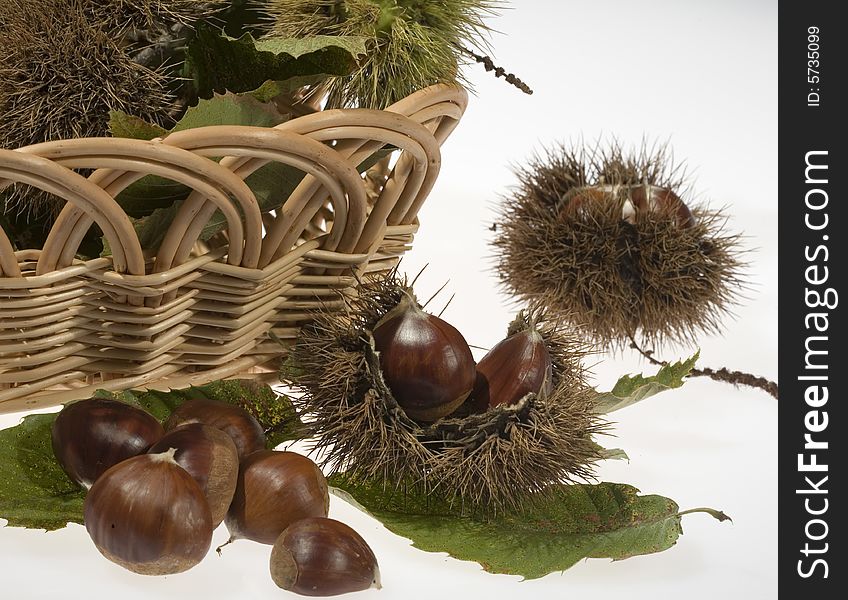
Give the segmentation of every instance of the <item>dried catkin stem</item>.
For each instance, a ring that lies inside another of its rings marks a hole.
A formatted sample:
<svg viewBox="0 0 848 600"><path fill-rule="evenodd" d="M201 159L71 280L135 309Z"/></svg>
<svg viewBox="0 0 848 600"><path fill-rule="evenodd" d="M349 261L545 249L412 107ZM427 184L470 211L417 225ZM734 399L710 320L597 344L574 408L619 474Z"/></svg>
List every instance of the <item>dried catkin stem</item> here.
<svg viewBox="0 0 848 600"><path fill-rule="evenodd" d="M504 77L506 81L526 94L533 95L533 90L525 83L513 73L507 73L503 67L496 66L490 56L480 55L464 47L458 47L462 52L471 57L478 63L483 64L486 71L489 72L494 71L496 78Z"/></svg>
<svg viewBox="0 0 848 600"><path fill-rule="evenodd" d="M714 380L729 383L735 385L743 385L763 390L778 400L778 384L772 381L749 373L738 371L732 371L723 367L717 370L706 368L701 369L693 368L689 373L688 377L708 377ZM652 364L658 366L667 366L667 361L661 361L654 358L654 351L641 348L632 335L630 335L630 348L635 349Z"/></svg>

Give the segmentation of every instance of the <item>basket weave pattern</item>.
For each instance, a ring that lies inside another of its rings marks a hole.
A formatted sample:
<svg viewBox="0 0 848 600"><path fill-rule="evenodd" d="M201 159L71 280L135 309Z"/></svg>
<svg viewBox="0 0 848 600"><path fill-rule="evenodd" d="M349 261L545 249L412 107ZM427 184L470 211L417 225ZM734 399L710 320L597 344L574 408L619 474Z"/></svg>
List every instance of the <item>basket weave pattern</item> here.
<svg viewBox="0 0 848 600"><path fill-rule="evenodd" d="M67 200L42 249L15 250L0 228L0 412L30 409L87 397L96 389L172 389L228 377L274 375L286 350L270 336L293 343L312 308L341 306L340 293L353 293L359 275L391 269L410 246L418 225L416 216L436 180L440 166L440 145L458 124L468 102L464 89L433 85L382 111L359 109L329 110L293 119L274 128L212 126L182 131L154 141L108 138L91 138L50 142L15 150L0 150L0 189L14 182L30 184ZM181 206L154 256L144 254L131 222L114 199L124 188L150 173L187 185L193 190ZM295 167L307 174L289 198L281 198L276 214L263 213L244 179L272 160ZM396 149L397 158L378 194L369 194L356 166L387 145ZM81 241L95 222L108 242L112 256L85 261L74 258ZM225 233L201 242L204 227L219 210L227 222ZM81 168L96 170L86 179L71 170Z"/></svg>

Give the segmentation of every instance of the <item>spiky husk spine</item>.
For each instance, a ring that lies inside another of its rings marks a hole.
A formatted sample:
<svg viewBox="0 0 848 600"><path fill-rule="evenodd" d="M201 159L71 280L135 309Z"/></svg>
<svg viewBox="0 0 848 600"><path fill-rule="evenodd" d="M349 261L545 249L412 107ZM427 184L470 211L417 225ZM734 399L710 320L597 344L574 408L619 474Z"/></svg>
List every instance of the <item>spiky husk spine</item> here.
<svg viewBox="0 0 848 600"><path fill-rule="evenodd" d="M4 41L0 61L0 148L16 148L51 140L108 135L109 110L119 110L156 123L167 124L177 109L174 91L181 81L164 46L166 36L172 44L183 45L184 41L176 32L194 20L207 16L223 5L223 0L24 0L4 3L0 10L0 32ZM0 202L0 209L30 212L55 211L65 203L25 186L15 186Z"/></svg>
<svg viewBox="0 0 848 600"><path fill-rule="evenodd" d="M486 18L497 13L503 3L496 0L450 0L442 2L432 2L425 0L266 0L264 9L271 21L270 34L287 37L302 37L314 35L364 36L372 40L372 47L357 71L351 76L333 79L329 86L328 107L359 107L381 109L426 86L438 83L465 82L459 67L472 60L463 48L488 50Z"/></svg>
<svg viewBox="0 0 848 600"><path fill-rule="evenodd" d="M406 415L383 380L370 332L382 316L398 304L407 284L394 274L364 281L357 296L348 300L346 312L318 314L313 323L304 328L283 376L291 380L303 393L292 399L315 438L314 447L325 468L355 478L381 482L385 487L436 495L475 513L485 513L518 509L552 482L590 479L593 465L600 457L592 436L605 430L605 423L593 408L594 391L585 383L580 351L557 323L546 323L541 313L523 313L510 329L514 332L530 326L531 319L547 341L552 355L554 390L547 399L529 395L513 406L501 406L480 414L445 418L427 426L415 422Z"/></svg>
<svg viewBox="0 0 848 600"><path fill-rule="evenodd" d="M627 154L615 142L607 147L559 146L533 158L527 166L517 171L519 186L502 202L494 240L498 273L505 288L519 298L537 301L568 317L587 339L611 349L621 349L639 336L647 344L660 345L665 341L692 343L700 333L719 333L723 319L744 287L742 254L738 236L727 233L725 214L694 203L680 168L675 166L667 146L644 147L638 152ZM636 185L648 185L671 190L691 209L695 224L681 228L672 209L641 210L627 218L623 216L629 188ZM578 210L568 210L568 202L590 190L598 191L593 202L582 202Z"/></svg>

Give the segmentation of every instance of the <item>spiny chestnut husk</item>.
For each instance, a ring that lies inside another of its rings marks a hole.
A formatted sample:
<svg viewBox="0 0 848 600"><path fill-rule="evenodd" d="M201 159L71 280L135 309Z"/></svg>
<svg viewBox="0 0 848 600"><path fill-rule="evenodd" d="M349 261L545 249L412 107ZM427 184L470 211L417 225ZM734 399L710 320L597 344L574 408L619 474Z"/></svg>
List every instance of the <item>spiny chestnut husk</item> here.
<svg viewBox="0 0 848 600"><path fill-rule="evenodd" d="M219 429L198 423L189 423L171 430L149 449L149 453L154 454L164 452L172 448L176 450L174 458L196 481L207 499L211 511L213 528L218 526L223 520L229 508L235 491L239 468L239 461L237 449L230 436Z"/></svg>
<svg viewBox="0 0 848 600"><path fill-rule="evenodd" d="M415 421L400 407L383 376L369 333L408 293L407 284L394 273L364 280L356 297L349 299L346 312L319 312L311 324L304 327L283 377L292 380L302 393L292 399L315 436L315 445L326 469L355 478L381 482L386 486L437 495L478 513L525 507L528 498L552 482L591 478L593 462L600 458L591 436L604 430L604 423L594 409L594 393L585 382L580 350L564 329L538 312L521 314L511 327L508 336L527 329L534 320L552 358L552 386L547 398L529 393L514 405L500 405L481 414L469 414L468 402L456 413L427 425Z"/></svg>
<svg viewBox="0 0 848 600"><path fill-rule="evenodd" d="M506 289L520 298L537 300L571 320L584 337L612 349L622 347L637 337L654 346L666 340L691 344L700 333L720 332L721 322L744 285L737 236L725 232L725 215L693 203L684 178L665 147L646 149L629 156L615 143L610 148L558 147L532 159L529 165L518 172L519 185L503 203L493 244L498 256L497 271Z"/></svg>
<svg viewBox="0 0 848 600"><path fill-rule="evenodd" d="M477 411L482 411L502 404L513 405L529 394L545 397L551 393L552 379L552 361L544 337L536 328L535 323L531 323L527 328L511 335L494 346L477 365L476 370L477 374L471 402Z"/></svg>
<svg viewBox="0 0 848 600"><path fill-rule="evenodd" d="M272 545L283 530L297 520L309 517L326 517L329 509L329 494L326 480L322 472L312 460L295 452L264 450L252 454L242 461L239 472L238 481L232 503L226 517L226 524L231 534L230 542L241 537Z"/></svg>
<svg viewBox="0 0 848 600"><path fill-rule="evenodd" d="M397 402L411 418L421 421L431 422L454 412L466 399L472 390L475 380L475 363L468 344L457 329L438 317L424 312L410 295L404 295L398 305L386 314L375 326L372 334L384 379Z"/></svg>
<svg viewBox="0 0 848 600"><path fill-rule="evenodd" d="M293 523L279 537L273 545L270 561L271 578L280 588L304 595L315 596L328 596L363 590L373 587L381 588L380 573L375 555L363 538L355 531L344 523L328 518L306 518Z"/></svg>
<svg viewBox="0 0 848 600"><path fill-rule="evenodd" d="M165 430L169 431L175 428L188 423L201 423L218 429L229 435L235 444L240 460L252 453L265 448L266 439L262 427L255 418L240 407L219 401L201 398L195 398L187 401L178 407L170 416L165 424Z"/></svg>
<svg viewBox="0 0 848 600"><path fill-rule="evenodd" d="M212 517L207 501L197 483L174 459L174 449L163 453L139 455L110 468L95 482L85 499L84 518L86 529L100 552L108 559L134 572L147 575L166 575L185 571L201 561L210 549L212 533Z"/></svg>
<svg viewBox="0 0 848 600"><path fill-rule="evenodd" d="M55 419L51 432L52 447L57 460L68 475L75 481L89 488L108 468L129 458L143 453L164 435L163 427L153 416L141 409L116 400L93 398L66 405Z"/></svg>

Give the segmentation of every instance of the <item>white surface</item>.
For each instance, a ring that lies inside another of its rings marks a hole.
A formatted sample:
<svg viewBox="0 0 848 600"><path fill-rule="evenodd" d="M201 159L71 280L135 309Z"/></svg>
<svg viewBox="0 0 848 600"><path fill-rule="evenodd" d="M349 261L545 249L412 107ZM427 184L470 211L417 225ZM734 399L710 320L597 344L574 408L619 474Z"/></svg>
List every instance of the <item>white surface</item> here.
<svg viewBox="0 0 848 600"><path fill-rule="evenodd" d="M702 338L702 365L729 367L777 377L777 59L777 2L598 0L592 2L524 1L495 22L497 61L529 83L537 93L528 98L479 69L470 72L477 91L464 120L444 149L444 165L440 179L421 215L422 230L404 266L411 273L430 263L418 286L423 297L447 280L456 297L444 316L461 329L472 344L487 347L498 341L512 312L489 270L491 206L513 180L508 164L522 161L542 145L583 135L589 141L601 134L614 134L627 145L643 138L670 140L677 156L697 170L696 187L706 199L730 209L732 229L744 231L751 249L750 298L727 328L726 336ZM600 474L604 480L631 483L646 493L667 494L684 508L710 506L725 510L735 522L720 524L701 514L684 518L685 534L670 551L614 563L606 560L585 560L566 572L523 583L516 577L484 574L478 565L420 551L343 502L333 498L331 514L355 527L375 549L384 577L384 589L348 596L389 599L480 598L612 598L763 599L776 597L777 518L776 489L777 402L764 393L697 379L681 388L615 414L617 438L606 444L626 449L632 461L603 464ZM138 577L104 560L79 525L52 533L0 528L0 597L5 599L42 598L205 599L287 597L271 583L267 568L269 547L243 541L228 547L221 559L212 552L202 564L185 574L162 578ZM649 369L635 357L599 357L594 370L598 384L608 387L620 373ZM0 416L0 428L15 424L21 415ZM214 544L227 539L223 526L215 533ZM670 349L665 356L683 355L690 349Z"/></svg>

